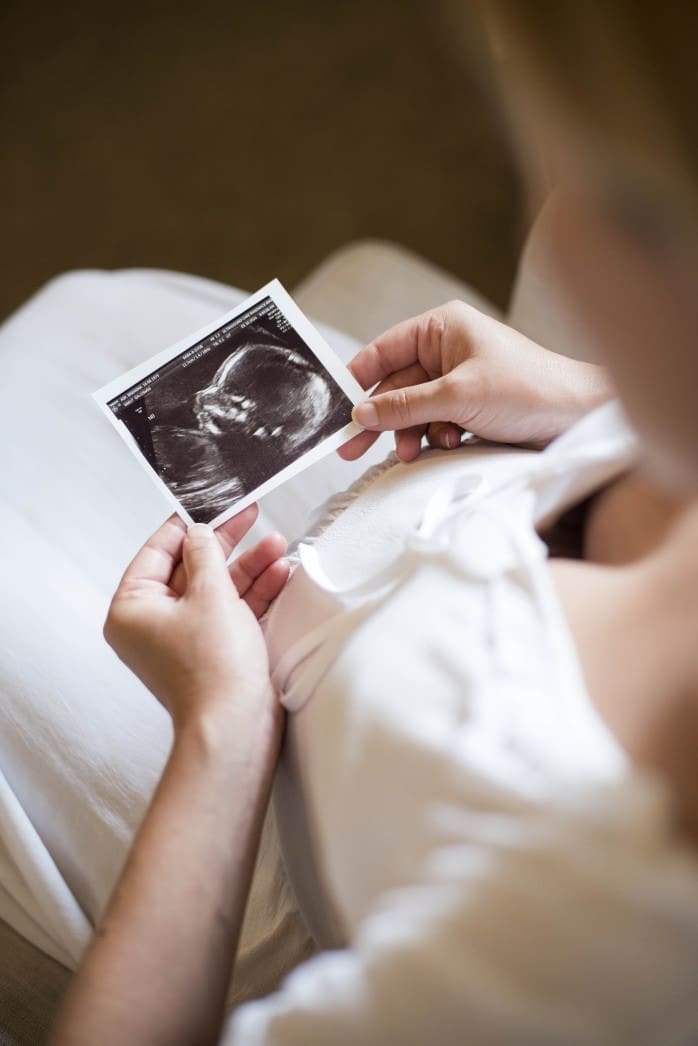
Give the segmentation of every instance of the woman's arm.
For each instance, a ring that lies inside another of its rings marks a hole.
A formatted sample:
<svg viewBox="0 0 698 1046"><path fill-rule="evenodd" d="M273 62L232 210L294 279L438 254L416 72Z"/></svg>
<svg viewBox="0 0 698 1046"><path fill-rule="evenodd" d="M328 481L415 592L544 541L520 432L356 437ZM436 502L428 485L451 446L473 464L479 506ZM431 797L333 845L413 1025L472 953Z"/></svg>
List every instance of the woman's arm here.
<svg viewBox="0 0 698 1046"><path fill-rule="evenodd" d="M167 767L106 912L69 991L51 1041L54 1046L90 1046L216 1043L221 1029L224 1000L231 973L278 748L278 718L271 706L247 706L233 720L219 715L198 717L176 733Z"/></svg>
<svg viewBox="0 0 698 1046"><path fill-rule="evenodd" d="M239 559L228 576L223 551L207 528L193 528L185 540L183 525L173 518L151 539L129 567L114 598L104 633L111 643L171 711L175 738L167 766L102 921L71 985L51 1038L52 1046L216 1043L223 1017L223 1006L234 958L280 740L283 716L270 684L264 644L251 605L260 613L287 578L288 568L279 559L280 539L268 539ZM224 549L252 524L254 513L247 512L228 524L220 539Z"/></svg>

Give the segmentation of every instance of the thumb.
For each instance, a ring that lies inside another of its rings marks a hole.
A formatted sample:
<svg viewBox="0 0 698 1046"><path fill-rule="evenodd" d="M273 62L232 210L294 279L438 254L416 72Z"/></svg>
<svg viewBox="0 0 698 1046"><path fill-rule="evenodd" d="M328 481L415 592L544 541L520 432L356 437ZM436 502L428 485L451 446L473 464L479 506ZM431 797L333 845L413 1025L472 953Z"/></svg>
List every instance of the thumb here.
<svg viewBox="0 0 698 1046"><path fill-rule="evenodd" d="M371 397L357 405L353 411L353 419L365 428L375 430L399 430L436 421L449 421L454 410L453 393L453 386L442 377L435 379L387 392Z"/></svg>
<svg viewBox="0 0 698 1046"><path fill-rule="evenodd" d="M193 595L217 587L223 582L229 582L224 553L211 527L204 524L194 524L189 527L184 539L182 556L187 580L186 592Z"/></svg>

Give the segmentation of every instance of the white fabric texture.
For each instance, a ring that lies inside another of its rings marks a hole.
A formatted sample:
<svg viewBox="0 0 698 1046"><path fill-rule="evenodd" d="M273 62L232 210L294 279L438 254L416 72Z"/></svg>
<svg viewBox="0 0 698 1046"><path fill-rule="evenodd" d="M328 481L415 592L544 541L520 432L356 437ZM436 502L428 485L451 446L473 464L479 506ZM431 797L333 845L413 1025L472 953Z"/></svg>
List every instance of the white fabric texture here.
<svg viewBox="0 0 698 1046"><path fill-rule="evenodd" d="M698 1040L698 858L675 832L672 803L663 783L634 769L592 706L546 563L547 550L534 528L626 468L633 458L635 442L615 404L593 413L541 454L480 446L425 454L416 466L379 467L358 486L355 499L299 552L300 564L265 623L273 668L291 716L276 797L285 859L307 920L323 945L335 948L296 968L276 994L238 1008L226 1028L225 1044L397 1043L656 1044L692 1043Z"/></svg>
<svg viewBox="0 0 698 1046"><path fill-rule="evenodd" d="M0 468L2 475L0 567L3 589L0 622L0 917L39 948L71 969L75 967L113 887L166 758L171 739L170 720L162 708L110 651L100 635L108 604L122 570L144 540L169 515L169 507L89 398L91 392L124 370L231 308L243 293L205 280L167 272L70 273L53 281L0 328L0 429ZM313 949L286 885L271 817L266 825L231 996L235 1001L271 989L288 969ZM366 463L347 464L334 454L265 499L254 536L276 529L295 539L314 505L353 480ZM335 349L347 360L358 347L352 339L322 328ZM386 452L383 444L372 451L375 461Z"/></svg>

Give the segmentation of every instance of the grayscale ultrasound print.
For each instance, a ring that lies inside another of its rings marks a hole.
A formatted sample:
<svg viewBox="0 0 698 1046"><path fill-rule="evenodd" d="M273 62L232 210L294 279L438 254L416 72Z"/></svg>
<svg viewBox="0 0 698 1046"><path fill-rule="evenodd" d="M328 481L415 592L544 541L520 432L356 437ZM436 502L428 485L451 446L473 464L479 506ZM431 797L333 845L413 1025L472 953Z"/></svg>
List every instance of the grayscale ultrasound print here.
<svg viewBox="0 0 698 1046"><path fill-rule="evenodd" d="M210 522L234 503L350 422L353 404L271 299L267 298L184 351L153 374L109 403L110 410L126 425L148 462L195 521Z"/></svg>

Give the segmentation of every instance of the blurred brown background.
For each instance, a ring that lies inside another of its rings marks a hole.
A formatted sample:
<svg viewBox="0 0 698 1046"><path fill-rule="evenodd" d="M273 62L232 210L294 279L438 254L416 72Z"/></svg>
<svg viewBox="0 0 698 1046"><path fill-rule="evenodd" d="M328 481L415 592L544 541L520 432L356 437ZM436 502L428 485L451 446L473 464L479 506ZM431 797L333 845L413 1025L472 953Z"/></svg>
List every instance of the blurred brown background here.
<svg viewBox="0 0 698 1046"><path fill-rule="evenodd" d="M52 275L71 268L150 266L190 271L253 290L275 275L291 286L333 249L355 238L374 237L398 241L457 274L503 305L512 281L519 238L519 191L508 146L481 70L471 58L483 49L467 1L442 4L416 0L311 0L305 3L204 0L194 4L76 2L66 5L5 0L0 9L2 138L0 149L3 263L0 285L0 317L11 311Z"/></svg>

